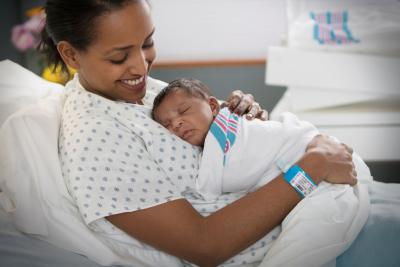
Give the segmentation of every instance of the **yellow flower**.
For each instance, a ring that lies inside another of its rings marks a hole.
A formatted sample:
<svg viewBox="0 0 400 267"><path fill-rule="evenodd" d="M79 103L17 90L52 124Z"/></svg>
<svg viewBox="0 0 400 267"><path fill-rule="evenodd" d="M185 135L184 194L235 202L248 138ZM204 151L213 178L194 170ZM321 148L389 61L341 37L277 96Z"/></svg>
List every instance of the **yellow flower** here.
<svg viewBox="0 0 400 267"><path fill-rule="evenodd" d="M25 15L28 17L32 17L33 16L38 15L43 12L44 12L44 11L43 7L39 6L37 7L32 8L27 11L26 11Z"/></svg>
<svg viewBox="0 0 400 267"><path fill-rule="evenodd" d="M70 77L68 79L68 75L65 73L61 71L61 66L58 66L53 73L54 65L50 65L43 70L42 75L43 78L49 81L58 83L63 84L64 84L70 80L76 72L76 70L68 67L68 69L70 73Z"/></svg>

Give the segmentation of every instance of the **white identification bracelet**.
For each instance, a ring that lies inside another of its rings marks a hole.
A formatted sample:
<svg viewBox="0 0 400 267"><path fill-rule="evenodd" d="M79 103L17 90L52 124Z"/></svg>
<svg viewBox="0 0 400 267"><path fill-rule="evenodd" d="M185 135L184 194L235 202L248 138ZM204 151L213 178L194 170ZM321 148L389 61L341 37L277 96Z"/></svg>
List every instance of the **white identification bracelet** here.
<svg viewBox="0 0 400 267"><path fill-rule="evenodd" d="M293 166L289 168L285 173L284 171L284 178L300 195L304 198L317 188L317 186L309 175L302 169L297 165L293 165Z"/></svg>

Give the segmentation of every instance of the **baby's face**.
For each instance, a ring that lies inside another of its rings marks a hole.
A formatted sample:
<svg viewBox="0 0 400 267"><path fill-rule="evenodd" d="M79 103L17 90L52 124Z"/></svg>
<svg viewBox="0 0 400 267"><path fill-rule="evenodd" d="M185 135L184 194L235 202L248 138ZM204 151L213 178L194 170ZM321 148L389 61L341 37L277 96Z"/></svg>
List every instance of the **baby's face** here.
<svg viewBox="0 0 400 267"><path fill-rule="evenodd" d="M181 90L176 90L167 95L156 109L154 112L154 119L157 121L171 132L193 145L199 146L203 146L205 138L215 115L214 104L211 104L206 100L199 97L193 96ZM219 104L214 97L212 101L214 103L214 98L217 105Z"/></svg>

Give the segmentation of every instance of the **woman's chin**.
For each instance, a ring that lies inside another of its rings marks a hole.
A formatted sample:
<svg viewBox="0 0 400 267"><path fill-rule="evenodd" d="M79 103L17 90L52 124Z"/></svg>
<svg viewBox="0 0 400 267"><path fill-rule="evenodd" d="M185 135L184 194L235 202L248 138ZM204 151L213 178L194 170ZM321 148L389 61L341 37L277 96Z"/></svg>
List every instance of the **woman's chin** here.
<svg viewBox="0 0 400 267"><path fill-rule="evenodd" d="M124 93L123 95L125 96L123 100L130 103L138 104L142 103L142 99L143 99L146 93L146 83L144 83L139 86L131 86L126 84L122 82L119 82L119 86L123 89Z"/></svg>

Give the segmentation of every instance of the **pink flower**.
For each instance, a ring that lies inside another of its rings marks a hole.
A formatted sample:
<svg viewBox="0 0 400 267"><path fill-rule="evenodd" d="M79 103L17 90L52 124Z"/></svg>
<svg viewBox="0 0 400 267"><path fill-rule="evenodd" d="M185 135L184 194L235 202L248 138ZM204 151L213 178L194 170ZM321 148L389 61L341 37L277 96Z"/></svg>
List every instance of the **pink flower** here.
<svg viewBox="0 0 400 267"><path fill-rule="evenodd" d="M11 40L15 47L19 50L23 52L31 48L35 48L38 44L40 40L40 34L45 25L45 17L46 17L44 12L40 12L33 16L23 24L17 25L12 28Z"/></svg>
<svg viewBox="0 0 400 267"><path fill-rule="evenodd" d="M17 25L12 28L12 34L11 38L12 42L17 49L23 52L33 47L37 44L37 41L30 30L25 27L25 25Z"/></svg>
<svg viewBox="0 0 400 267"><path fill-rule="evenodd" d="M41 12L36 15L33 16L28 20L24 23L25 28L36 34L40 34L45 25L45 13L43 12Z"/></svg>

